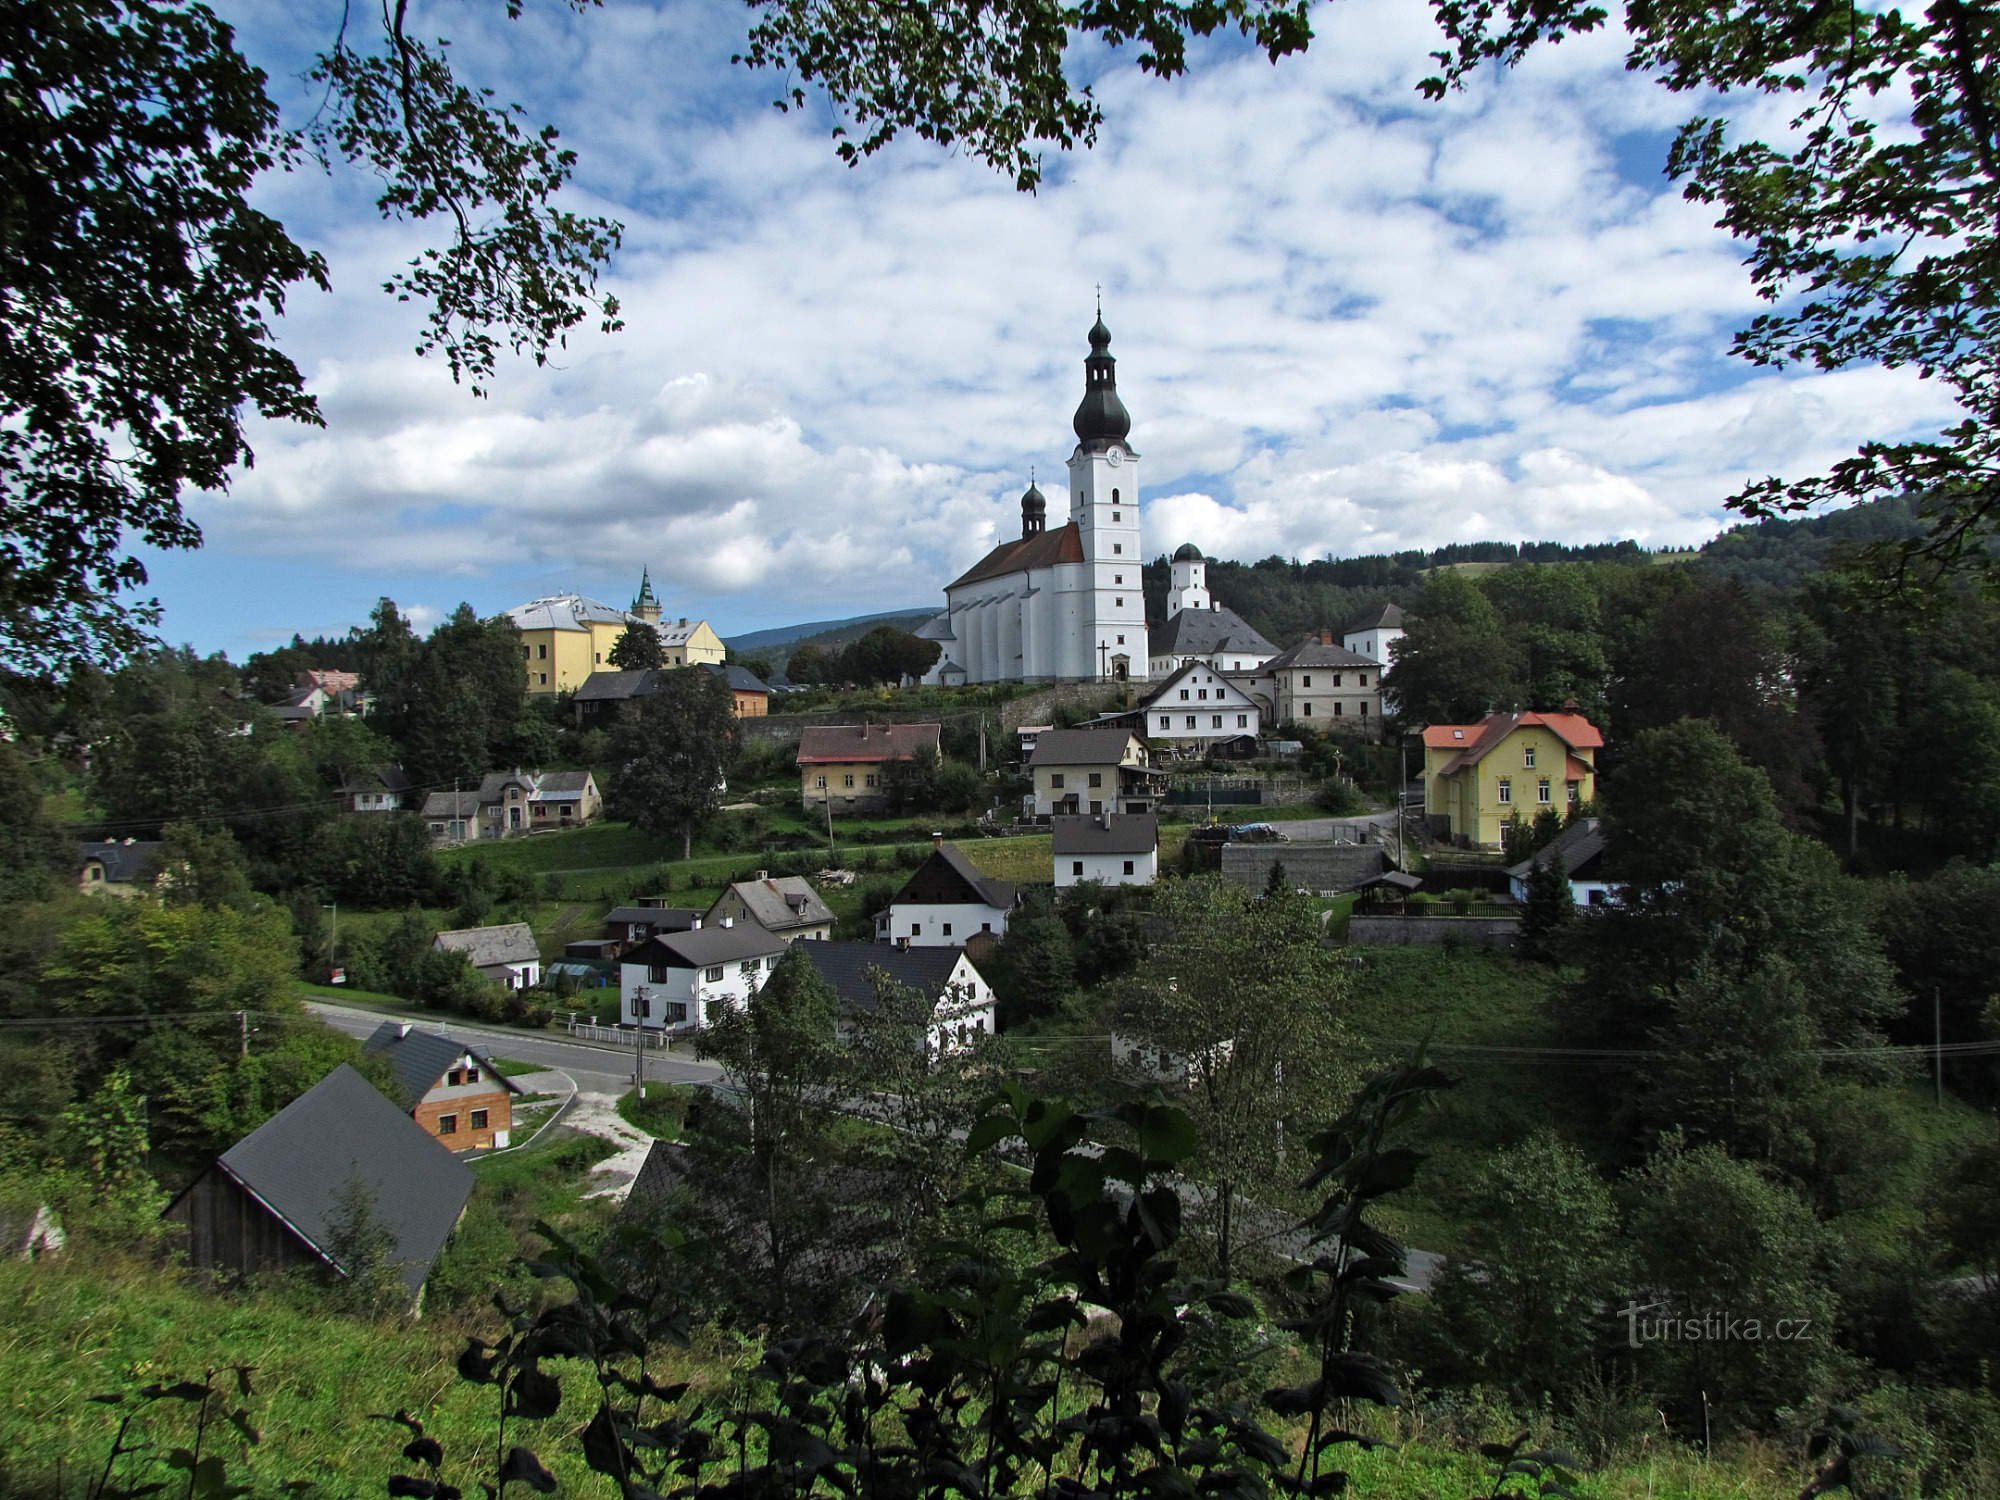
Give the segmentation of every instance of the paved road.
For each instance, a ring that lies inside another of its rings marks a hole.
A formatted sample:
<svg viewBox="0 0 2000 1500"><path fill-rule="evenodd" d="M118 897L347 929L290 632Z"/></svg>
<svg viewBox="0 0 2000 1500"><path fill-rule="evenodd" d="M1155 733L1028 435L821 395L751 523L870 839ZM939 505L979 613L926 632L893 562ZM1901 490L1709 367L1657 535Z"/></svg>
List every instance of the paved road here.
<svg viewBox="0 0 2000 1500"><path fill-rule="evenodd" d="M1272 826L1284 832L1289 840L1296 842L1337 839L1350 842L1362 841L1368 828L1387 829L1392 840L1395 815L1393 810L1353 817L1294 819L1276 822ZM1255 809L1242 809L1246 814L1254 814ZM1252 817L1246 816L1245 821L1257 821Z"/></svg>
<svg viewBox="0 0 2000 1500"><path fill-rule="evenodd" d="M416 1025L475 1041L495 1055L538 1064L569 1075L581 1091L620 1094L632 1087L632 1051L558 1036L470 1024L459 1018L430 1014L405 1017ZM646 1060L647 1080L680 1083L710 1083L720 1076L720 1067L679 1052L668 1056L649 1051ZM309 1007L332 1026L350 1036L366 1038L389 1017L378 1011L355 1009L317 1000L308 1000Z"/></svg>

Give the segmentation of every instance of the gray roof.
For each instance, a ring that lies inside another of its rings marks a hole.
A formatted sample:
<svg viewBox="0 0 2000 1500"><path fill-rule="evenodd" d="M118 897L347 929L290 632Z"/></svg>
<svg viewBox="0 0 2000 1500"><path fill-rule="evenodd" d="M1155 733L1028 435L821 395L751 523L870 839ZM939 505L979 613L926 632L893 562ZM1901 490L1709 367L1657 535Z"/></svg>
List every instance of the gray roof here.
<svg viewBox="0 0 2000 1500"><path fill-rule="evenodd" d="M158 841L113 841L87 841L81 845L80 864L95 861L103 864L105 882L128 884L139 880L147 871L148 865L156 860L164 846Z"/></svg>
<svg viewBox="0 0 2000 1500"><path fill-rule="evenodd" d="M1385 603L1370 611L1348 627L1344 634L1351 634L1376 629L1401 629L1404 623L1404 614L1400 606L1392 603Z"/></svg>
<svg viewBox="0 0 2000 1500"><path fill-rule="evenodd" d="M402 1022L386 1021L364 1043L364 1054L385 1054L398 1083L405 1109L413 1108L461 1058L468 1055L497 1082L514 1094L521 1091L493 1065L487 1055L465 1042L434 1031L421 1030Z"/></svg>
<svg viewBox="0 0 2000 1500"><path fill-rule="evenodd" d="M940 843L907 882L894 900L898 903L903 901L911 885L916 884L932 861L941 862L980 902L1003 912L1012 910L1018 898L1017 883L987 875L980 871L955 844Z"/></svg>
<svg viewBox="0 0 2000 1500"><path fill-rule="evenodd" d="M479 792L475 791L444 792L431 792L424 801L421 816L434 818L443 817L462 819L471 819L477 816L480 804Z"/></svg>
<svg viewBox="0 0 2000 1500"><path fill-rule="evenodd" d="M1133 734L1126 730L1054 729L1043 732L1038 738L1028 764L1032 767L1054 765L1116 765L1122 762Z"/></svg>
<svg viewBox="0 0 2000 1500"><path fill-rule="evenodd" d="M504 791L509 783L519 783L532 794L535 783L535 777L516 769L511 771L487 773L482 779L477 794L480 803L484 805L496 804L503 801Z"/></svg>
<svg viewBox="0 0 2000 1500"><path fill-rule="evenodd" d="M1530 857L1508 868L1509 877L1524 880L1533 868L1542 864L1558 852L1562 855L1565 869L1571 878L1576 878L1603 854L1608 842L1599 818L1589 817L1571 823L1548 845Z"/></svg>
<svg viewBox="0 0 2000 1500"><path fill-rule="evenodd" d="M1138 854L1155 852L1158 844L1158 823L1154 813L1138 814L1102 814L1086 816L1059 816L1054 818L1052 828L1052 852L1057 855L1093 855Z"/></svg>
<svg viewBox="0 0 2000 1500"><path fill-rule="evenodd" d="M464 953L476 969L506 964L533 962L539 959L539 951L531 929L526 922L438 932L434 940L434 948Z"/></svg>
<svg viewBox="0 0 2000 1500"><path fill-rule="evenodd" d="M698 968L782 952L786 946L784 941L753 922L739 922L729 927L705 927L685 932L655 935L639 948L626 955L625 963L641 963L659 961L671 967Z"/></svg>
<svg viewBox="0 0 2000 1500"><path fill-rule="evenodd" d="M1357 668L1380 669L1383 664L1340 646L1324 644L1315 636L1311 636L1266 662L1263 672L1297 668Z"/></svg>
<svg viewBox="0 0 2000 1500"><path fill-rule="evenodd" d="M1232 610L1223 605L1204 610L1182 610L1149 632L1149 653L1159 656L1172 655L1207 656L1228 652L1265 658L1275 655L1278 649Z"/></svg>
<svg viewBox="0 0 2000 1500"><path fill-rule="evenodd" d="M580 631L587 628L587 622L621 624L634 622L635 618L626 612L586 596L571 593L545 596L508 610L505 615L519 630L550 629Z"/></svg>
<svg viewBox="0 0 2000 1500"><path fill-rule="evenodd" d="M346 793L371 792L380 788L400 795L411 790L412 783L401 767L378 767L363 771L342 787Z"/></svg>
<svg viewBox="0 0 2000 1500"><path fill-rule="evenodd" d="M357 1182L369 1197L372 1214L393 1238L390 1254L406 1287L415 1294L456 1223L474 1184L471 1170L349 1065L343 1064L218 1159L220 1169L269 1208L314 1249L333 1262L329 1245L350 1185Z"/></svg>
<svg viewBox="0 0 2000 1500"><path fill-rule="evenodd" d="M652 695L656 690L657 671L653 669L593 671L574 692L572 702L623 701Z"/></svg>
<svg viewBox="0 0 2000 1500"><path fill-rule="evenodd" d="M539 773L532 796L534 800L555 801L580 799L592 786L592 773L588 770L554 771Z"/></svg>
<svg viewBox="0 0 2000 1500"><path fill-rule="evenodd" d="M943 995L952 974L965 950L958 946L896 948L887 944L853 941L824 941L795 945L836 992L844 1009L871 1011L878 1005L873 974L878 970L935 1004Z"/></svg>
<svg viewBox="0 0 2000 1500"><path fill-rule="evenodd" d="M797 928L833 923L834 915L810 883L802 877L791 876L733 883L726 888L724 895L733 892L741 899L751 917L768 931L775 933Z"/></svg>
<svg viewBox="0 0 2000 1500"><path fill-rule="evenodd" d="M723 678L727 686L733 691L771 693L770 686L746 668L736 663L721 664L703 664L703 670Z"/></svg>

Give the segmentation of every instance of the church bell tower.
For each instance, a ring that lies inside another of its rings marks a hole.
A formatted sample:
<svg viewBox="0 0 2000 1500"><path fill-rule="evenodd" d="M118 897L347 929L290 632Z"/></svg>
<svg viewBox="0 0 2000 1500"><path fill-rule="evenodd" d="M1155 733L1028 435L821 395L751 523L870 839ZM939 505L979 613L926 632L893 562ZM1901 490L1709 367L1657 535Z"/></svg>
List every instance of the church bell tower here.
<svg viewBox="0 0 2000 1500"><path fill-rule="evenodd" d="M1088 580L1085 641L1090 656L1077 675L1095 678L1146 678L1148 657L1141 574L1143 559L1140 539L1138 453L1128 442L1132 420L1116 389L1115 359L1109 351L1111 335L1103 321L1100 301L1097 319L1089 333L1090 352L1085 360L1085 392L1072 421L1078 444L1068 462L1071 518L1077 525Z"/></svg>

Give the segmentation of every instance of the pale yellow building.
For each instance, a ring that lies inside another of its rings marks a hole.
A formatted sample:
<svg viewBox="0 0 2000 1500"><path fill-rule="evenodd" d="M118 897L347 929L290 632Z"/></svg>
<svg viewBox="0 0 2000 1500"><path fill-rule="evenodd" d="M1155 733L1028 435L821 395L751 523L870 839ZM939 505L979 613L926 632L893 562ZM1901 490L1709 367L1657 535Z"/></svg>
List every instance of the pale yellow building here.
<svg viewBox="0 0 2000 1500"><path fill-rule="evenodd" d="M1507 824L1515 819L1531 824L1545 808L1567 819L1571 806L1595 800L1595 752L1604 744L1602 733L1579 713L1496 713L1473 725L1431 725L1423 731L1425 751L1425 812L1436 828L1458 842L1493 848L1502 847Z"/></svg>
<svg viewBox="0 0 2000 1500"><path fill-rule="evenodd" d="M520 632L529 695L552 694L581 687L594 671L611 670L610 655L628 625L649 624L660 638L666 666L721 664L726 655L724 643L706 620L663 621L661 609L651 588L649 573L642 573L641 591L627 611L575 593L544 596L507 611L507 616Z"/></svg>

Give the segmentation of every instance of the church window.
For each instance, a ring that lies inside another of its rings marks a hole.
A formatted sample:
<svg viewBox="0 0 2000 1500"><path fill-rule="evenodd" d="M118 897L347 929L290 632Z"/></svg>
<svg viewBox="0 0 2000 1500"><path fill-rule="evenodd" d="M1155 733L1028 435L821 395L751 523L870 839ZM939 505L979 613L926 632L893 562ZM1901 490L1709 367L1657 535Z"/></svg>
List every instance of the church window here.
<svg viewBox="0 0 2000 1500"><path fill-rule="evenodd" d="M1122 554L1122 543L1113 543L1113 549L1114 555L1118 555Z"/></svg>
<svg viewBox="0 0 2000 1500"><path fill-rule="evenodd" d="M1121 645L1126 644L1126 637L1122 634L1116 635L1116 644Z"/></svg>
<svg viewBox="0 0 2000 1500"><path fill-rule="evenodd" d="M1112 500L1114 504L1120 503L1120 491L1115 487L1112 492Z"/></svg>
<svg viewBox="0 0 2000 1500"><path fill-rule="evenodd" d="M1114 510L1111 517L1112 521L1116 523L1120 521L1120 513Z"/></svg>
<svg viewBox="0 0 2000 1500"><path fill-rule="evenodd" d="M1114 603L1116 607L1122 608L1123 604L1123 600L1122 596L1115 596Z"/></svg>
<svg viewBox="0 0 2000 1500"><path fill-rule="evenodd" d="M1114 574L1114 584L1117 585L1122 586L1123 580L1122 574Z"/></svg>

